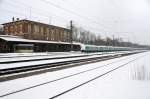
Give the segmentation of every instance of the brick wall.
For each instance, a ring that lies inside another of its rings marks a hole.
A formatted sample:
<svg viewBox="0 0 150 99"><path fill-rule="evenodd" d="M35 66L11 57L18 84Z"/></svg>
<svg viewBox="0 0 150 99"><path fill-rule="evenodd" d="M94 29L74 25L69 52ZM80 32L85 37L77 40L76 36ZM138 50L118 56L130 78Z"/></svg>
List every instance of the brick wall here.
<svg viewBox="0 0 150 99"><path fill-rule="evenodd" d="M21 36L21 37L29 39L42 40L57 41L70 42L71 34L70 36L70 31L67 29L66 29L59 27L45 24L32 21L26 20L19 20L21 21L12 22L5 24L4 25L4 32L8 34L9 35Z"/></svg>

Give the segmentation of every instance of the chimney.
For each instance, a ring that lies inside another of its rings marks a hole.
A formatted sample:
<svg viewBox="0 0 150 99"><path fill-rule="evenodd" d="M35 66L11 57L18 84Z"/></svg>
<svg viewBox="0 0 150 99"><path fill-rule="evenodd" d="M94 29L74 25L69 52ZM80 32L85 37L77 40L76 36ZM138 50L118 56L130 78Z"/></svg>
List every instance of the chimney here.
<svg viewBox="0 0 150 99"><path fill-rule="evenodd" d="M13 16L12 19L13 23L15 20Z"/></svg>
<svg viewBox="0 0 150 99"><path fill-rule="evenodd" d="M17 21L19 21L19 18L17 18Z"/></svg>

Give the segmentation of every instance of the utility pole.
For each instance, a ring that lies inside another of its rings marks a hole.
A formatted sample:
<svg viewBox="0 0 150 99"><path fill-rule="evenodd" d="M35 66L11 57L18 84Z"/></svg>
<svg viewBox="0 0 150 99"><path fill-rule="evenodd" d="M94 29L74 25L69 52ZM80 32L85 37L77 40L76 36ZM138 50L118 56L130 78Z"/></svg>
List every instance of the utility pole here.
<svg viewBox="0 0 150 99"><path fill-rule="evenodd" d="M70 23L70 27L71 37L70 36L71 42L71 51L73 51L73 21L71 19Z"/></svg>
<svg viewBox="0 0 150 99"><path fill-rule="evenodd" d="M32 12L31 11L31 7L29 7L29 18L31 21L31 16Z"/></svg>

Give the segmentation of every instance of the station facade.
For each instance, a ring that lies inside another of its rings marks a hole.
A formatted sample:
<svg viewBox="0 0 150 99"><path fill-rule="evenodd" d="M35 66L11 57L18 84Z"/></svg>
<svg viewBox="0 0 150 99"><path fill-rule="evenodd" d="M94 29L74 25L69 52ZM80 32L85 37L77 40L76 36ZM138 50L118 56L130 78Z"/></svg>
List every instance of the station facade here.
<svg viewBox="0 0 150 99"><path fill-rule="evenodd" d="M4 35L0 35L0 48L1 46L0 52L4 53L11 52L44 52L48 51L48 52L67 51L71 51L72 48L74 51L78 51L80 50L80 46L77 44L72 44L71 41L71 33L70 29L68 29L56 26L46 24L38 22L27 20L18 20L16 21L5 23L3 25L4 31Z"/></svg>
<svg viewBox="0 0 150 99"><path fill-rule="evenodd" d="M4 31L6 34L7 35L19 36L27 39L42 40L55 41L70 42L71 40L71 33L70 29L68 29L56 26L51 25L38 22L27 20L17 20L19 21L15 21L6 23L3 24L4 28Z"/></svg>

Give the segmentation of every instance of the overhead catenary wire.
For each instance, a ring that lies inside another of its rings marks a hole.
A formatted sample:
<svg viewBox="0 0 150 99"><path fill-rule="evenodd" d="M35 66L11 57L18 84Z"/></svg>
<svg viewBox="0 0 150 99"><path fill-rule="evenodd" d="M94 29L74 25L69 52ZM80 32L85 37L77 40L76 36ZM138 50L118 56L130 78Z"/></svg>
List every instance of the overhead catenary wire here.
<svg viewBox="0 0 150 99"><path fill-rule="evenodd" d="M100 33L101 32L108 32L108 33L112 31L108 31L108 29L103 28L104 26L100 24L95 20L92 20L93 19L88 17L84 15L81 15L77 13L76 12L69 9L70 12L71 11L73 15L79 16L82 20L80 20L81 22L85 24L89 24L88 22L92 22L90 24L92 23L96 25L98 25L98 27L96 26L94 26L94 28L89 25L88 26L88 28L92 30L92 31L96 31L95 30ZM32 9L31 9L30 9L33 14L33 18L35 18L34 15L34 13L40 16L43 15L41 16L45 15L44 17L46 17L46 19L51 20L48 18L52 15L57 16L55 17L59 17L61 18L58 20L62 21L63 23L63 21L67 23L68 24L70 20L67 19L61 16L55 15L57 14L54 15L51 11L47 10L43 9L45 10L42 9L42 10L38 8L32 7ZM25 3L18 1L20 2L14 2L16 3L9 1L5 1L7 4L12 5L13 4L14 5L21 6L19 7L23 6L29 10L29 8L31 8L31 6ZM53 4L55 5L56 6L54 7L59 7L64 8L60 6L56 4L56 5L55 4L51 2ZM51 1L48 1L46 2L50 2ZM63 9L58 8L61 10ZM61 19L62 19L64 20L59 20ZM75 20L74 20L72 21L77 21ZM68 9L66 9L67 10L68 12ZM95 19L97 18L93 18L94 19ZM42 0L38 0L40 1ZM45 1L47 0L43 0ZM50 12L50 16L49 14ZM55 19L54 17L53 19ZM47 14L47 17L46 15Z"/></svg>
<svg viewBox="0 0 150 99"><path fill-rule="evenodd" d="M7 4L15 6L14 5L18 5L15 7L19 6L21 7L24 6L24 8L26 8L26 9L30 9L31 7L30 5L28 5L22 2L15 2L15 3L10 1L8 2L8 1L5 1ZM38 10L38 12L40 12L40 13L42 12L42 14L48 13L47 12L53 15L52 12L44 9L44 10L43 9L42 10L38 8L32 7L32 10L34 10L35 13L35 10ZM55 15L56 16L60 17L59 17L69 21L71 21L61 16ZM36 9L34 10L34 9ZM26 7L25 6L26 6ZM37 12L37 11L36 11Z"/></svg>
<svg viewBox="0 0 150 99"><path fill-rule="evenodd" d="M60 9L60 10L64 10L64 11L72 14L81 18L78 20L82 21L80 22L84 24L90 24L87 26L83 25L86 27L91 31L94 31L96 33L100 33L105 32L110 33L114 32L112 30L108 30L110 29L105 27L107 26L102 25L102 23L100 23L95 20L96 18L94 17L92 18L88 16L82 14L76 13L78 12L71 9L67 9L61 6L50 1L46 0L38 0L44 2L46 2L44 1L49 2L45 4L53 6L56 5L54 6ZM40 9L38 8L32 7L30 10L31 15L30 16L28 11L28 14L23 16L26 17L24 18L29 18L27 17L34 19L35 21L35 19L39 21L41 21L41 20L45 22L45 20L47 20L51 21L52 24L53 21L49 18L51 17L52 19L53 15L56 16L54 19L53 17L54 22L61 23L59 22L58 21L58 20L62 22L61 24L63 23L63 27L67 27L65 26L64 25L69 25L69 22L70 20L62 16L57 15L48 10L44 9ZM9 3L15 5L20 6L19 8L21 8L21 6L25 6L27 7L23 7L28 9L29 12L29 8L31 7L31 6L25 3L18 1L20 2L16 2L8 1L7 0L3 3L7 2L8 5ZM76 20L74 20L72 21L76 22ZM47 23L50 23L50 22L47 21ZM60 8L64 8L65 9L62 9ZM58 19L56 20L55 18L56 18ZM52 3L53 5L50 4ZM16 12L15 10L14 12ZM20 15L22 16L24 15ZM94 24L96 25L93 25Z"/></svg>
<svg viewBox="0 0 150 99"><path fill-rule="evenodd" d="M25 19L27 19L27 15L25 13L15 12L17 11L12 11L9 9L4 8L6 9L1 9L2 11L6 11L3 13L8 13L8 14L12 13L12 14L21 16ZM44 17L42 18L49 19L49 25L50 23L50 18L52 17L44 16L42 13L38 12L33 12L32 18L33 18L37 19ZM89 29L97 30L98 31L102 31L102 30L95 27L92 27L88 26L88 27L84 25L85 26L81 25L78 27L87 27ZM65 20L61 20L59 21L66 22ZM39 15L37 18L35 15L35 14ZM7 21L6 19L5 21ZM39 21L40 20L38 20L38 21Z"/></svg>
<svg viewBox="0 0 150 99"><path fill-rule="evenodd" d="M25 13L21 13L19 12L13 11L9 9L3 8L5 9L2 9L0 10L5 12L3 13L8 13L8 14L12 13L12 14L21 16L25 19L27 19L27 15ZM34 18L38 19L42 17L48 19L52 18L47 16L46 16L39 12L35 13L37 12L33 12L32 18ZM89 29L97 30L98 31L103 31L101 29L94 27L92 27L84 25L81 25L77 27L84 27L82 28L87 27ZM65 20L61 20L59 21L66 22ZM37 18L35 15L35 14L39 15ZM50 21L49 19L49 23L52 23ZM5 21L7 21L6 19ZM75 21L74 20L74 22L75 22ZM78 25L79 25L79 24L78 23Z"/></svg>
<svg viewBox="0 0 150 99"><path fill-rule="evenodd" d="M49 24L50 22L50 21L45 22L45 19L46 20L50 20L51 17L45 16L41 14L37 14L33 13L35 14L32 13L32 18L34 18L33 21L42 22L44 21L44 23L45 23ZM22 13L14 11L7 9L1 9L1 11L5 11L2 13L5 13L13 15L17 17L19 16L20 18L20 15L22 19L28 19L26 14L24 13ZM1 18L0 21L1 21L4 23L9 21L5 19L5 22L3 19L3 22ZM65 23L64 22L64 20L59 20L58 18L59 22ZM66 24L62 25L61 26L65 28L66 28L66 26L67 22ZM55 24L53 25L57 25L59 24ZM60 26L60 24L58 25ZM66 22L66 21L65 20L65 22ZM51 24L52 24L53 23L51 23Z"/></svg>
<svg viewBox="0 0 150 99"><path fill-rule="evenodd" d="M86 14L89 13L84 11L73 3L72 4L69 0L65 1L67 0L61 0L71 7L75 9L76 9L81 12L85 15L88 15ZM95 18L93 19L100 19L95 16L91 16L92 15L88 16L90 15L86 16L92 19ZM94 17L92 18L90 17Z"/></svg>
<svg viewBox="0 0 150 99"><path fill-rule="evenodd" d="M40 11L42 9L40 9L33 7L32 8L28 5L21 2L15 2L17 3L12 2L8 1L10 2L6 1L7 4L11 6L17 7L21 7L20 4L24 6L23 7L27 10L30 10L30 15L28 12L29 15L24 14L17 12L17 15L22 14L20 15L25 16L26 19L27 17L27 16L38 19L39 18L41 18L42 15L42 17L46 18L44 19L49 19L52 13L53 16L52 12L44 10ZM61 18L59 20L63 22L67 22L71 21L61 16L54 15L54 16L59 17ZM98 29L95 28L97 27L92 28L92 27L88 26L88 29L90 27L91 29L99 31L103 31L103 29L96 28ZM11 14L12 12L16 13L16 11L11 11ZM40 17L36 17L34 16L36 15L40 16ZM8 10L10 11L11 10L7 9ZM85 23L85 22L86 21L82 22ZM32 12L32 17L31 15ZM50 12L50 16L49 14ZM63 20L60 20L61 19Z"/></svg>
<svg viewBox="0 0 150 99"><path fill-rule="evenodd" d="M27 18L26 14L14 11L7 9L1 9L2 11L6 11L3 13L7 13L10 14L10 13L24 17L25 20ZM39 18L40 17L32 16L35 18ZM43 15L43 17L44 17L44 16ZM46 18L46 17L45 16L45 18Z"/></svg>
<svg viewBox="0 0 150 99"><path fill-rule="evenodd" d="M27 19L27 15L25 13L15 12L15 11L12 11L8 9L1 9L1 11L5 11L4 13L8 13L9 15L11 13L15 15L19 15L19 16L22 16L24 19ZM34 16L35 12L32 17L38 19L42 17L47 19L49 19L49 24L51 24L50 19L52 17L44 16L44 15L42 15L39 13L39 16L38 17ZM88 29L93 29L93 30L102 31L102 30L95 27L90 27L91 26L81 25L77 27L87 27ZM64 21L62 20L63 23L65 20ZM36 13L37 15L38 13ZM5 21L7 21L6 19ZM61 21L61 20L60 21Z"/></svg>
<svg viewBox="0 0 150 99"><path fill-rule="evenodd" d="M46 0L40 0L42 1L46 3L46 4L50 4L50 5L62 10L63 10L71 14L78 16L83 19L86 20L87 20L100 26L103 27L104 31L106 29L104 25L101 24L95 20L92 19L84 15L79 14L76 12L65 8L54 3Z"/></svg>
<svg viewBox="0 0 150 99"><path fill-rule="evenodd" d="M21 9L25 11L23 13L16 10L10 9L5 8L1 9L2 13L6 13L10 14L11 12L15 17L16 15L21 16L25 19L28 19L29 17L29 8L31 7L25 4L21 4L20 1L18 4L18 2L16 3L10 2L6 2L8 6L9 5L17 8L20 7L19 3L22 5L23 9L21 7ZM32 15L32 17L35 21L35 19L39 21L39 20L43 19L41 20L50 20L50 17L52 17L51 13L47 11L43 12L43 9L41 12L40 9L34 7L33 6L31 10L30 8ZM65 21L65 23L69 22L69 20L64 18L60 16L59 16L52 14L57 17L54 18L58 18L56 19L64 23Z"/></svg>

